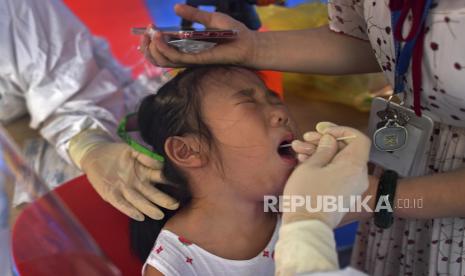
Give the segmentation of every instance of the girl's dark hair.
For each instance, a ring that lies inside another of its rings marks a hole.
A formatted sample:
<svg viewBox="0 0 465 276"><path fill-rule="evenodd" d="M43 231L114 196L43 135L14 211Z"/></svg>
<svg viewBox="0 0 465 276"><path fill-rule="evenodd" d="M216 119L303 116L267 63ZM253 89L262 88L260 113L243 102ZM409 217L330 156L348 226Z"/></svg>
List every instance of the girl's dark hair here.
<svg viewBox="0 0 465 276"><path fill-rule="evenodd" d="M202 85L206 77L219 72L230 72L240 68L233 66L202 66L185 69L161 87L155 95L149 95L142 100L138 112L138 126L142 139L151 146L153 151L165 157L162 173L166 180L176 185L166 185L154 183L157 188L178 200L181 208L189 202L191 197L187 179L179 169L168 158L164 150L165 141L172 136L182 136L188 134L194 134L207 143L211 150L214 138L208 127L204 122L202 115L201 103ZM146 216L143 222L132 220L130 224L130 235L131 247L134 252L141 260L145 261L149 254L159 233L168 219L177 212L161 208L165 215L164 219L157 221Z"/></svg>

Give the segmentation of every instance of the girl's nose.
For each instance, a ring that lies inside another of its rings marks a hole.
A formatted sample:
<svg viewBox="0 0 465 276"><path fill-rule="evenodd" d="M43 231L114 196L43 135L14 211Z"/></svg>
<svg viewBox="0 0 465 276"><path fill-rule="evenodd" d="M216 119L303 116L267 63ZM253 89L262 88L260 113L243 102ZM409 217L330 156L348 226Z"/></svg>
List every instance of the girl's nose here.
<svg viewBox="0 0 465 276"><path fill-rule="evenodd" d="M281 125L287 125L289 121L289 120L286 116L286 118L280 116L278 119L278 123Z"/></svg>
<svg viewBox="0 0 465 276"><path fill-rule="evenodd" d="M289 117L287 113L281 108L278 108L274 110L271 117L271 125L274 127L285 126L289 124Z"/></svg>

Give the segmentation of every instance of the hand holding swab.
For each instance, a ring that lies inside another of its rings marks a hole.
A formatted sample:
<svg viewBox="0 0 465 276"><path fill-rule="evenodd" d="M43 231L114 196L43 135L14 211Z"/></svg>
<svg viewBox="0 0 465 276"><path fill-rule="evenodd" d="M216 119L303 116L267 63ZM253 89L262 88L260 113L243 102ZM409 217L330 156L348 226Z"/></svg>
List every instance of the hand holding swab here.
<svg viewBox="0 0 465 276"><path fill-rule="evenodd" d="M336 141L342 141L350 139L356 138L356 135L350 135L352 136L347 136L336 138ZM280 148L289 147L293 146L292 145L292 143L288 143L288 144L281 145ZM315 139L314 141L316 141Z"/></svg>

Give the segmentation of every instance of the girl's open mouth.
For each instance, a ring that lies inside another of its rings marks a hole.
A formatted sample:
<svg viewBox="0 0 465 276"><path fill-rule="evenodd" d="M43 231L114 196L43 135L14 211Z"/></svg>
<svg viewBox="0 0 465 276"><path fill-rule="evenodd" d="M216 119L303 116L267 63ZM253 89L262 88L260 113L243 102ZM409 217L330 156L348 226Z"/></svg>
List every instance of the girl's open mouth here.
<svg viewBox="0 0 465 276"><path fill-rule="evenodd" d="M277 151L281 158L287 163L289 163L296 166L297 162L296 154L293 150L291 146L291 144L292 140L290 139L288 140L286 140L282 141L278 147Z"/></svg>

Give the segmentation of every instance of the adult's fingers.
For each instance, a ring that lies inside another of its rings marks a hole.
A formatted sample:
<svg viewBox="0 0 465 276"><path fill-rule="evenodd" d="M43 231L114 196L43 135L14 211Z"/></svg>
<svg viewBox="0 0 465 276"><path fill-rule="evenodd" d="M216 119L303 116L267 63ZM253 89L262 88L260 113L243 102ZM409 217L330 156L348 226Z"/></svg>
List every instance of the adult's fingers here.
<svg viewBox="0 0 465 276"><path fill-rule="evenodd" d="M318 146L314 154L306 160L303 164L314 167L323 167L327 165L334 157L338 150L337 142L333 136L329 135L323 135L319 142Z"/></svg>
<svg viewBox="0 0 465 276"><path fill-rule="evenodd" d="M155 170L147 169L144 173L148 180L151 180L149 181L165 184L170 184L168 180L165 179L163 175L161 170Z"/></svg>
<svg viewBox="0 0 465 276"><path fill-rule="evenodd" d="M324 130L324 133L334 136L335 138L346 137L355 137L353 138L343 140L348 145L341 149L335 158L335 160L342 159L350 159L352 163L358 161L363 163L367 162L370 149L371 142L369 138L359 131L353 128L340 126L330 127Z"/></svg>
<svg viewBox="0 0 465 276"><path fill-rule="evenodd" d="M138 51L143 54L145 55L148 51L149 43L150 45L151 40L148 34L144 34L141 38L140 44L138 48Z"/></svg>
<svg viewBox="0 0 465 276"><path fill-rule="evenodd" d="M319 134L321 133L314 131L310 131L312 132L306 132L303 136L303 138L306 142L311 143L317 145L323 134ZM324 132L324 129L329 128L327 127L338 126L334 124L329 122L319 122L321 123L317 124L317 129L320 131ZM343 141L338 141L338 146L339 150L343 149L346 145L347 144Z"/></svg>
<svg viewBox="0 0 465 276"><path fill-rule="evenodd" d="M304 141L318 145L318 143L322 136L323 135L319 133L314 131L311 131L304 133L303 137Z"/></svg>
<svg viewBox="0 0 465 276"><path fill-rule="evenodd" d="M105 200L111 204L111 205L124 214L130 217L135 220L139 221L143 221L144 219L144 215L140 212L131 204L123 197L121 193L115 191L106 197Z"/></svg>
<svg viewBox="0 0 465 276"><path fill-rule="evenodd" d="M162 67L176 67L176 65L172 63L172 61L167 58L159 49L162 48L170 48L165 42L162 37L162 36L158 31L154 36L150 43L148 47L148 51L145 52L145 57L153 64Z"/></svg>
<svg viewBox="0 0 465 276"><path fill-rule="evenodd" d="M305 142L304 142L297 140L293 140L291 144L292 148L297 154L301 154L312 155L315 151L317 147L317 144L313 144Z"/></svg>
<svg viewBox="0 0 465 276"><path fill-rule="evenodd" d="M311 155L303 154L297 154L297 158L300 163L305 162L310 156Z"/></svg>
<svg viewBox="0 0 465 276"><path fill-rule="evenodd" d="M166 184L171 184L169 181L164 178L161 167L160 169L154 169L146 167L136 161L135 165L134 166L135 173L135 177L139 180L143 182L154 182Z"/></svg>
<svg viewBox="0 0 465 276"><path fill-rule="evenodd" d="M138 162L145 167L157 170L161 170L163 166L163 163L150 157L135 150L132 150L131 153L132 157L136 159L137 163Z"/></svg>
<svg viewBox="0 0 465 276"><path fill-rule="evenodd" d="M326 129L330 127L334 127L338 125L331 122L328 122L324 121L322 122L317 123L316 127L314 128L316 129L318 133L323 134L324 134L325 129Z"/></svg>
<svg viewBox="0 0 465 276"><path fill-rule="evenodd" d="M316 132L306 132L303 136L304 142L298 140L294 140L292 143L292 148L297 154L297 158L300 163L301 163L307 160L311 155L315 153L317 147L320 139L322 135Z"/></svg>
<svg viewBox="0 0 465 276"><path fill-rule="evenodd" d="M168 65L171 67L177 67L184 66L190 64L199 64L216 63L219 61L215 61L215 55L214 53L218 51L218 48L221 48L221 45L217 45L211 49L203 51L199 53L183 53L168 45L164 42L161 33L157 33L154 37L155 43L150 44L151 53L153 54L157 52L152 49L152 44L163 58L168 61ZM218 59L220 60L224 59L224 57ZM162 64L160 66L166 66ZM220 57L221 55L216 54Z"/></svg>
<svg viewBox="0 0 465 276"><path fill-rule="evenodd" d="M123 191L123 195L128 202L129 202L141 212L150 217L153 219L158 220L162 219L164 216L163 212L136 190L132 189L124 189Z"/></svg>
<svg viewBox="0 0 465 276"><path fill-rule="evenodd" d="M156 188L151 184L149 183L139 183L136 187L144 196L152 202L159 206L167 209L174 210L178 208L179 206L179 202L175 199Z"/></svg>
<svg viewBox="0 0 465 276"><path fill-rule="evenodd" d="M206 26L207 27L212 27L211 25L212 17L213 13L204 11L201 10L184 4L177 4L174 9L176 14L181 17L189 21L197 22L202 24Z"/></svg>

